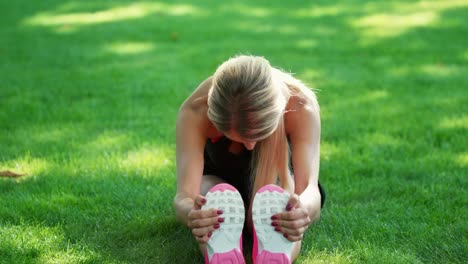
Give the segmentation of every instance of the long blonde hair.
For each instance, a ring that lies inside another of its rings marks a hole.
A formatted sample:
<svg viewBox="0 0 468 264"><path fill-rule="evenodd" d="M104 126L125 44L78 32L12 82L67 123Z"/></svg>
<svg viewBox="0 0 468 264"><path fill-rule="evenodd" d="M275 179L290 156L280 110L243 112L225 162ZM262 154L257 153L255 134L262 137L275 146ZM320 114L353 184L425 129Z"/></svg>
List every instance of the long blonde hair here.
<svg viewBox="0 0 468 264"><path fill-rule="evenodd" d="M290 95L297 95L315 100L315 95L301 82L290 75L272 67L268 61L262 57L241 55L230 59L222 64L215 72L211 88L208 95L208 117L219 131L226 132L233 130L237 132L242 139L257 142L253 155L251 166L251 193L254 194L258 189L267 184L278 184L283 188L291 193L295 190L289 167L290 148L285 129L284 115Z"/></svg>

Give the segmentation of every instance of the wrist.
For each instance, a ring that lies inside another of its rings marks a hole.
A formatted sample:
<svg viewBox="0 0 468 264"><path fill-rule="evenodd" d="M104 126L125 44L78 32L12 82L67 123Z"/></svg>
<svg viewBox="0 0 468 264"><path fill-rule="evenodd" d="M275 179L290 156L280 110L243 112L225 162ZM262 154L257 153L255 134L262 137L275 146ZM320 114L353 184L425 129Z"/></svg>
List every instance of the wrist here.
<svg viewBox="0 0 468 264"><path fill-rule="evenodd" d="M177 220L184 225L187 226L188 222L188 216L191 210L193 209L194 201L192 198L187 198L189 197L183 198L179 198L179 200L177 196L174 200L174 206L176 217Z"/></svg>

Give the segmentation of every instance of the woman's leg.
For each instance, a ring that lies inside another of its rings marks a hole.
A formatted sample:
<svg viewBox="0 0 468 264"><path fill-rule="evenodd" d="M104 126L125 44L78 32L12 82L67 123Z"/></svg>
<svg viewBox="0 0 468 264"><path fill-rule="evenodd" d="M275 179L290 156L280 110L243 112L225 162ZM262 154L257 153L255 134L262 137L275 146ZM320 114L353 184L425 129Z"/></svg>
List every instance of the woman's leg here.
<svg viewBox="0 0 468 264"><path fill-rule="evenodd" d="M302 241L296 241L298 242L294 242L294 243L291 254L291 262L293 262L299 255L301 248Z"/></svg>
<svg viewBox="0 0 468 264"><path fill-rule="evenodd" d="M221 178L214 175L203 175L202 180L201 186L201 190L200 194L204 196L206 195L211 188L218 184L222 183L226 183L226 181Z"/></svg>

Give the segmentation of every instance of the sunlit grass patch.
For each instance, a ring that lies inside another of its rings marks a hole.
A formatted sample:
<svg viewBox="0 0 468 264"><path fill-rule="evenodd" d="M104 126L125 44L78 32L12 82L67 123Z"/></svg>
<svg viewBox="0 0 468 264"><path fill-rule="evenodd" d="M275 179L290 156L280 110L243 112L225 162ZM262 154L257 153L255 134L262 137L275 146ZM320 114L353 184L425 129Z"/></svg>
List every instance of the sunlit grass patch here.
<svg viewBox="0 0 468 264"><path fill-rule="evenodd" d="M312 48L317 46L318 44L318 42L314 40L308 39L305 39L297 41L296 45L301 48Z"/></svg>
<svg viewBox="0 0 468 264"><path fill-rule="evenodd" d="M380 13L375 12L365 15L360 18L351 20L350 23L355 29L359 31L362 38L362 44L370 43L384 39L398 36L405 33L410 30L438 25L440 22L440 13L452 8L459 8L468 7L465 1L454 0L452 1L429 1L407 2L396 2L390 5L390 10Z"/></svg>
<svg viewBox="0 0 468 264"><path fill-rule="evenodd" d="M458 164L461 164L459 165L465 168L468 168L468 153L463 153L459 154L456 160Z"/></svg>
<svg viewBox="0 0 468 264"><path fill-rule="evenodd" d="M255 23L251 23L247 21L242 21L235 24L235 27L239 29L240 30L249 31L253 29L258 33L267 33L276 32L279 34L289 35L296 34L298 33L298 29L292 24L284 24L280 26L270 25L266 24L260 26Z"/></svg>
<svg viewBox="0 0 468 264"><path fill-rule="evenodd" d="M123 43L122 42L118 43L114 43L109 45L104 49L112 53L119 55L125 55L138 54L147 52L152 51L155 49L155 45L153 43L145 42L127 42Z"/></svg>
<svg viewBox="0 0 468 264"><path fill-rule="evenodd" d="M109 150L117 150L130 144L131 144L131 136L127 134L110 131L102 131L104 132L98 135L81 149L85 151L89 150L91 152L98 152L103 154Z"/></svg>
<svg viewBox="0 0 468 264"><path fill-rule="evenodd" d="M225 8L230 10L230 11L234 10L235 11L243 14L244 15L261 18L270 16L274 13L273 12L270 8L259 7L255 7L249 4L242 4L239 3L231 5L225 7Z"/></svg>
<svg viewBox="0 0 468 264"><path fill-rule="evenodd" d="M332 251L328 250L320 251L312 249L303 256L299 258L300 263L315 264L337 264L360 263L372 263L376 262L383 263L417 263L422 264L423 262L412 255L403 253L396 250L379 249L376 246L361 244L359 246L359 250L342 250L344 251L336 250Z"/></svg>
<svg viewBox="0 0 468 264"><path fill-rule="evenodd" d="M46 264L59 263L84 263L94 260L99 255L82 245L76 244L71 244L64 235L61 226L50 227L39 224L30 225L22 221L21 225L13 225L9 224L0 226L0 263L42 263Z"/></svg>
<svg viewBox="0 0 468 264"><path fill-rule="evenodd" d="M346 12L346 8L343 6L338 5L326 6L314 5L312 6L303 8L299 8L294 10L289 10L289 12L291 12L293 16L300 17L319 17L330 16L334 16L342 14Z"/></svg>
<svg viewBox="0 0 468 264"><path fill-rule="evenodd" d="M163 170L169 166L174 166L173 161L169 158L174 155L174 150L166 147L156 147L152 148L145 148L134 151L130 151L127 156L120 164L122 169L126 171L141 172L145 172L152 171L153 173L157 173L162 170Z"/></svg>
<svg viewBox="0 0 468 264"><path fill-rule="evenodd" d="M323 251L317 251L313 249L308 252L305 252L304 256L301 256L299 259L300 263L315 264L330 264L328 263L338 264L353 263L353 256L342 252L335 251L331 252Z"/></svg>
<svg viewBox="0 0 468 264"><path fill-rule="evenodd" d="M21 157L11 160L0 161L0 170L9 170L19 174L32 175L37 175L46 172L52 165L47 159L34 157L28 153Z"/></svg>
<svg viewBox="0 0 468 264"><path fill-rule="evenodd" d="M177 16L192 15L197 16L203 14L203 10L189 4L173 4L150 2L138 2L122 6L111 7L107 9L94 12L74 12L60 13L59 11L55 12L42 12L35 15L24 20L23 24L27 26L40 26L53 27L57 33L71 33L85 26L109 23L127 20L140 19L152 15L158 15L162 14L166 15ZM58 10L64 9L66 10L70 8L60 8L59 6Z"/></svg>
<svg viewBox="0 0 468 264"><path fill-rule="evenodd" d="M466 115L460 115L462 116L454 117L448 117L443 119L439 126L442 128L447 129L457 129L455 128L462 129L468 129L468 116Z"/></svg>
<svg viewBox="0 0 468 264"><path fill-rule="evenodd" d="M431 64L433 65L425 65L421 67L420 72L429 76L442 78L443 77L457 77L467 73L468 71L468 66L462 67L464 66L454 65L443 65L441 64L437 65Z"/></svg>
<svg viewBox="0 0 468 264"><path fill-rule="evenodd" d="M353 23L357 28L361 28L364 36L371 37L387 37L398 36L406 31L416 27L426 26L432 23L436 23L438 18L437 13L433 12L414 12L416 13L404 14L396 14L392 15L384 14L375 14L362 18L358 20Z"/></svg>
<svg viewBox="0 0 468 264"><path fill-rule="evenodd" d="M401 140L403 139L397 138L388 134L384 134L380 132L376 132L378 133L366 134L365 136L366 140L370 146L389 145L387 146L397 147L401 146L401 144L405 141Z"/></svg>
<svg viewBox="0 0 468 264"><path fill-rule="evenodd" d="M335 144L323 141L321 144L321 158L323 158L325 160L329 160L331 159L340 157L343 153L344 154L342 149L338 146Z"/></svg>
<svg viewBox="0 0 468 264"><path fill-rule="evenodd" d="M153 11L148 4L136 3L125 6L109 8L109 9L96 12L82 13L54 14L56 13L40 13L24 21L25 25L40 26L56 26L66 24L74 26L81 25L88 25L104 23L108 23L114 21L133 19L143 17L149 14Z"/></svg>

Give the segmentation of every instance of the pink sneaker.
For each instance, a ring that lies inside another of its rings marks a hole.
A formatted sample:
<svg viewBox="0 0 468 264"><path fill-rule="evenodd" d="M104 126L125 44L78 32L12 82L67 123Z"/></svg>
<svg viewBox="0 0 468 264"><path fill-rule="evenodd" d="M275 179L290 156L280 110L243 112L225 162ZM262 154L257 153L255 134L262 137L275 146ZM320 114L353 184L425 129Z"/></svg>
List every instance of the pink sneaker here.
<svg viewBox="0 0 468 264"><path fill-rule="evenodd" d="M244 204L241 196L237 189L231 185L223 183L224 184L219 184L210 189L206 196L207 202L202 208L203 210L214 208L223 210L223 214L220 216L224 218L224 222L220 224L220 228L213 231L212 235L207 244L207 251L205 255L205 263L219 264L223 263L230 264L246 264L242 252L242 233L245 216Z"/></svg>
<svg viewBox="0 0 468 264"><path fill-rule="evenodd" d="M252 207L253 231L254 242L252 255L253 259L253 263L264 264L291 264L291 255L293 243L288 240L280 233L274 230L274 227L270 224L272 223L271 216L279 212L284 211L290 196L286 191L276 185L270 184L259 189L255 195Z"/></svg>

